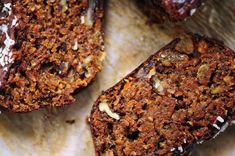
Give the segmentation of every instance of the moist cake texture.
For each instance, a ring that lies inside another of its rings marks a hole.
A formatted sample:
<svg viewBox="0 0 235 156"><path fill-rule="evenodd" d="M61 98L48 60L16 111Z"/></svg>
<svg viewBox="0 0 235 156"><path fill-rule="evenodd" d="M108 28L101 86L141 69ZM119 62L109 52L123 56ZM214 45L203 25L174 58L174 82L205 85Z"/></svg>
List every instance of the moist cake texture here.
<svg viewBox="0 0 235 156"><path fill-rule="evenodd" d="M231 122L235 111L235 53L221 42L212 39L197 35L187 34L174 40L169 44L154 54L127 76L115 85L101 94L93 106L90 117L90 125L97 156L121 156L125 155L130 156L163 156L188 155L191 151L194 144L199 144L216 136L227 128Z"/></svg>
<svg viewBox="0 0 235 156"><path fill-rule="evenodd" d="M184 20L186 17L191 16L195 13L197 8L201 5L204 0L137 0L139 6L146 15L150 18L150 22L155 22L162 23L169 20L170 21L175 22Z"/></svg>
<svg viewBox="0 0 235 156"><path fill-rule="evenodd" d="M88 85L95 76L101 69L101 64L104 57L103 35L101 28L103 14L102 5L102 1L95 0L91 1L85 0L68 0L1 0L0 3L0 105L5 109L15 112L27 112L45 106L60 106L72 103L75 99L73 93L77 90Z"/></svg>

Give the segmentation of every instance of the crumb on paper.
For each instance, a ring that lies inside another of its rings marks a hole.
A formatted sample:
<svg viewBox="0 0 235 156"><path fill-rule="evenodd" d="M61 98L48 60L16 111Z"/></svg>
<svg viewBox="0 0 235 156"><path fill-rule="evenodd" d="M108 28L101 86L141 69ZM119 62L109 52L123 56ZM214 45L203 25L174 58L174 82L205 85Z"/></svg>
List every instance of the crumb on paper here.
<svg viewBox="0 0 235 156"><path fill-rule="evenodd" d="M195 8L191 10L190 11L190 16L193 16L195 14L196 10L196 8Z"/></svg>
<svg viewBox="0 0 235 156"><path fill-rule="evenodd" d="M75 119L70 119L72 120L66 120L65 122L72 125L73 124L76 122Z"/></svg>

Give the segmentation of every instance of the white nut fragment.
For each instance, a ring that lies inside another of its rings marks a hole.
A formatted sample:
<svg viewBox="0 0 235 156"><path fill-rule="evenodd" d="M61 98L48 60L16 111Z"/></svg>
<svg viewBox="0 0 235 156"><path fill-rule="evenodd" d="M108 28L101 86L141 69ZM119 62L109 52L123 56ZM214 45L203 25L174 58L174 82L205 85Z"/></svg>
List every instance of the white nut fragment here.
<svg viewBox="0 0 235 156"><path fill-rule="evenodd" d="M17 23L17 17L15 15L14 18L12 21L11 27L19 25Z"/></svg>
<svg viewBox="0 0 235 156"><path fill-rule="evenodd" d="M96 4L92 3L89 3L89 6L86 13L85 18L85 24L88 25L93 25L94 21L94 17L93 19L94 15L94 10L95 12L94 5Z"/></svg>
<svg viewBox="0 0 235 156"><path fill-rule="evenodd" d="M220 127L216 124L212 124L212 126L219 130L220 130Z"/></svg>
<svg viewBox="0 0 235 156"><path fill-rule="evenodd" d="M175 148L173 148L170 150L171 152L175 151Z"/></svg>
<svg viewBox="0 0 235 156"><path fill-rule="evenodd" d="M67 11L68 7L66 0L60 0L60 3L58 3L62 6L62 10L63 12Z"/></svg>
<svg viewBox="0 0 235 156"><path fill-rule="evenodd" d="M81 19L81 24L84 24L85 22L85 16L81 16L80 21Z"/></svg>
<svg viewBox="0 0 235 156"><path fill-rule="evenodd" d="M224 119L220 116L219 116L215 119L218 121L222 123L224 122Z"/></svg>
<svg viewBox="0 0 235 156"><path fill-rule="evenodd" d="M91 55L87 56L86 59L85 57L83 62L86 64L89 64L93 59L93 57L94 56Z"/></svg>
<svg viewBox="0 0 235 156"><path fill-rule="evenodd" d="M120 117L117 113L113 113L110 109L107 103L105 102L101 102L99 105L99 109L102 113L103 112L107 113L107 115L117 120L121 119L120 118Z"/></svg>
<svg viewBox="0 0 235 156"><path fill-rule="evenodd" d="M71 48L74 50L78 50L78 44L77 40L76 40L73 47Z"/></svg>
<svg viewBox="0 0 235 156"><path fill-rule="evenodd" d="M183 150L182 146L179 146L178 149L182 154Z"/></svg>
<svg viewBox="0 0 235 156"><path fill-rule="evenodd" d="M149 72L146 77L149 78L150 78L155 75L156 75L156 71L155 67L153 68L152 68Z"/></svg>
<svg viewBox="0 0 235 156"><path fill-rule="evenodd" d="M103 53L100 53L99 61L101 61L101 62L105 60L106 56L106 53L102 52Z"/></svg>
<svg viewBox="0 0 235 156"><path fill-rule="evenodd" d="M164 90L163 84L159 79L155 78L153 79L154 83L153 86L158 92L162 93Z"/></svg>

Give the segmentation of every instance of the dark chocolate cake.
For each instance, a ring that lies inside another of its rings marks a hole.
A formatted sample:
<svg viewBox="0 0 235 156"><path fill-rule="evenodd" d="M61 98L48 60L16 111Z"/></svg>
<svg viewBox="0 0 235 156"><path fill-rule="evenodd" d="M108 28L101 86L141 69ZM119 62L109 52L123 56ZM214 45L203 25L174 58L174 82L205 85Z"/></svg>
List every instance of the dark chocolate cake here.
<svg viewBox="0 0 235 156"><path fill-rule="evenodd" d="M45 106L60 106L70 104L75 100L73 93L77 90L88 85L95 76L101 69L101 64L104 57L103 35L101 28L103 13L101 1L95 0L91 1L85 0L18 0L1 0L0 3L0 105L6 109L15 112L27 112Z"/></svg>
<svg viewBox="0 0 235 156"><path fill-rule="evenodd" d="M201 36L188 34L175 39L169 44L154 54L127 76L115 85L102 93L93 106L90 118L90 125L96 152L96 156L121 156L125 155L130 156L165 156L188 155L191 151L194 144L199 144L216 136L221 132L225 130L230 123L234 115L235 95L235 53L221 42Z"/></svg>

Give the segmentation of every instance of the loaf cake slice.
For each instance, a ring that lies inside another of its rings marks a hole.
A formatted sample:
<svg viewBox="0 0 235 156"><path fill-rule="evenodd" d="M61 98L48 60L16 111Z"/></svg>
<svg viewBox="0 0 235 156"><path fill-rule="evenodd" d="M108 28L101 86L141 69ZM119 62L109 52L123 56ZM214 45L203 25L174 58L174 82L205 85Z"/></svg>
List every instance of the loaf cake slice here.
<svg viewBox="0 0 235 156"><path fill-rule="evenodd" d="M235 96L235 53L223 44L218 41L198 35L187 34L174 40L169 44L151 56L141 65L115 85L101 94L93 106L90 117L90 125L96 152L96 156L121 156L125 155L152 156L157 156L188 155L195 143L199 144L218 135L220 132L225 130L230 123L234 114Z"/></svg>
<svg viewBox="0 0 235 156"><path fill-rule="evenodd" d="M186 17L191 16L195 13L197 8L201 5L204 0L137 0L139 6L144 13L150 18L150 22L155 22L162 23L166 21L170 21L175 22L184 20Z"/></svg>
<svg viewBox="0 0 235 156"><path fill-rule="evenodd" d="M80 1L76 0L1 0L0 3L0 104L2 108L15 112L27 112L45 106L60 106L70 104L75 100L73 93L77 90L88 85L95 76L101 69L101 64L104 57L103 35L101 28L103 14L102 5L102 1L94 0L91 1L85 0Z"/></svg>

